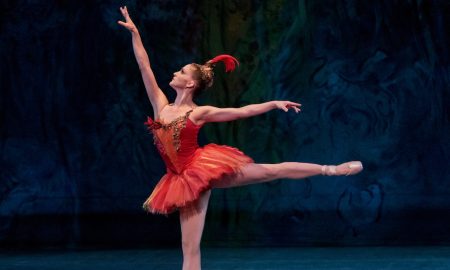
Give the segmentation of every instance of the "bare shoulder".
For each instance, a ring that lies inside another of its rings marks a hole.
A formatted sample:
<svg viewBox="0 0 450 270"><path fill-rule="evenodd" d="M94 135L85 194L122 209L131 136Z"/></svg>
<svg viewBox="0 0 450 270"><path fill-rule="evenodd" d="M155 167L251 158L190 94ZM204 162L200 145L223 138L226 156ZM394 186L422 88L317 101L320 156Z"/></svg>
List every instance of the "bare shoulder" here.
<svg viewBox="0 0 450 270"><path fill-rule="evenodd" d="M206 105L204 106L199 106L195 107L195 108L190 115L191 121L195 123L193 124L200 125L206 123L205 119L204 118L205 115L212 110L217 109L217 107Z"/></svg>

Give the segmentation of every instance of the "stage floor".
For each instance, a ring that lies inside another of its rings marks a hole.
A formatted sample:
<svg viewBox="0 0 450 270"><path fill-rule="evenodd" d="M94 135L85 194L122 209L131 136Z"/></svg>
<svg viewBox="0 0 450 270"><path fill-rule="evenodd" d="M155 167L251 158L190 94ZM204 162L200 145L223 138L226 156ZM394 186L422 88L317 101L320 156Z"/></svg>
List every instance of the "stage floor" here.
<svg viewBox="0 0 450 270"><path fill-rule="evenodd" d="M342 270L401 269L413 270L418 269L450 269L450 246L421 246L419 247L312 247L290 248L206 248L202 249L203 269L287 269ZM125 270L152 269L181 269L182 253L177 249L152 249L98 250L58 251L54 250L30 251L8 251L2 250L0 256L0 269L40 269L71 270L78 269L115 270L121 269Z"/></svg>

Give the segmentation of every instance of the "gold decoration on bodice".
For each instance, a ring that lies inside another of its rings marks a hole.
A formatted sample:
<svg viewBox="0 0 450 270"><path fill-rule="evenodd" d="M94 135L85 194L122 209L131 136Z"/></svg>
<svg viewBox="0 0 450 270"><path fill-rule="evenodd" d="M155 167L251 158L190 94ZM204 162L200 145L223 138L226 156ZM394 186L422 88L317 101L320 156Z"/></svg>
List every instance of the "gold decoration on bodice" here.
<svg viewBox="0 0 450 270"><path fill-rule="evenodd" d="M150 117L146 123L153 134L153 140L155 145L159 151L161 153L169 158L170 162L174 167L176 171L180 171L183 165L178 163L178 156L177 152L180 150L181 142L180 136L181 132L186 126L187 120L189 115L193 110L192 108L183 115L176 118L169 123L166 124L160 119L153 121Z"/></svg>
<svg viewBox="0 0 450 270"><path fill-rule="evenodd" d="M169 123L165 123L161 118L156 118L154 122L150 116L145 123L153 135L153 142L158 150L166 161L169 162L168 167L178 172L181 170L184 165L182 164L178 164L178 153L181 147L181 140L180 136L182 130L186 127L188 118L190 114L193 110L193 108L182 115L177 117Z"/></svg>
<svg viewBox="0 0 450 270"><path fill-rule="evenodd" d="M166 132L172 132L173 145L176 151L178 152L180 147L180 133L182 129L186 126L187 119L189 115L193 110L194 109L191 109L184 115L178 117L174 119L174 120L167 124L165 124L159 120L154 122L158 122L160 124L160 128Z"/></svg>

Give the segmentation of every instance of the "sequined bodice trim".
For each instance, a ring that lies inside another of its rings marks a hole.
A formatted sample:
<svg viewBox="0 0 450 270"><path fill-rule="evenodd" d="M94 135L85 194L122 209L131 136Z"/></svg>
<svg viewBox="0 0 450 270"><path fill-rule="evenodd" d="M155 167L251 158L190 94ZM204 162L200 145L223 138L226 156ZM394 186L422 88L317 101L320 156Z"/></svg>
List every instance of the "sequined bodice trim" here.
<svg viewBox="0 0 450 270"><path fill-rule="evenodd" d="M162 120L158 118L158 120L152 121L150 125L149 124L149 129L157 129L161 128L165 131L172 129L173 134L172 132L173 145L176 151L178 152L180 148L180 133L182 129L186 126L187 119L189 115L193 110L194 109L191 109L183 115L176 118L169 123L166 124L160 121ZM165 149L162 149L155 132L153 132L154 143L158 148L158 149L162 151Z"/></svg>

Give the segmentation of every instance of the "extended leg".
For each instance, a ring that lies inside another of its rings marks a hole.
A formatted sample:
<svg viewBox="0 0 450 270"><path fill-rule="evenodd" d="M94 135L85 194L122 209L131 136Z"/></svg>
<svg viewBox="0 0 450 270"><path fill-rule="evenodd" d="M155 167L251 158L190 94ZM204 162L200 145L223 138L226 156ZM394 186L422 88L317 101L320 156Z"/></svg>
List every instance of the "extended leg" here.
<svg viewBox="0 0 450 270"><path fill-rule="evenodd" d="M323 169L322 165L310 163L290 162L281 162L283 163L271 164L266 164L252 163L248 164L242 168L241 173L233 175L212 183L214 188L225 188L245 185L270 181L281 178L300 179L317 175L321 175L323 173L322 169ZM347 166L352 163L348 162L335 167L333 175L346 175L351 169Z"/></svg>
<svg viewBox="0 0 450 270"><path fill-rule="evenodd" d="M208 204L211 191L209 190L204 192L197 202L194 210L192 207L180 209L180 219L182 238L183 262L183 270L197 270L201 269L201 260L200 245Z"/></svg>

